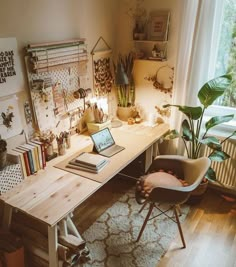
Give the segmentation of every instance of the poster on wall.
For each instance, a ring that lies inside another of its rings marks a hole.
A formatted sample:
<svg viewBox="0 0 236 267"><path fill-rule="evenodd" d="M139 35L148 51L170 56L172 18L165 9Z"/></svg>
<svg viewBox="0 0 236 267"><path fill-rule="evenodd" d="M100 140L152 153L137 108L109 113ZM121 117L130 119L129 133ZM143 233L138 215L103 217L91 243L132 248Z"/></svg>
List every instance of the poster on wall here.
<svg viewBox="0 0 236 267"><path fill-rule="evenodd" d="M16 38L0 38L0 97L11 95L23 90L23 77L21 69L20 70L19 56L17 48L17 43Z"/></svg>
<svg viewBox="0 0 236 267"><path fill-rule="evenodd" d="M22 131L23 127L21 121L18 103L18 99L15 94L14 96L0 100L0 133L1 137L5 139L18 135Z"/></svg>

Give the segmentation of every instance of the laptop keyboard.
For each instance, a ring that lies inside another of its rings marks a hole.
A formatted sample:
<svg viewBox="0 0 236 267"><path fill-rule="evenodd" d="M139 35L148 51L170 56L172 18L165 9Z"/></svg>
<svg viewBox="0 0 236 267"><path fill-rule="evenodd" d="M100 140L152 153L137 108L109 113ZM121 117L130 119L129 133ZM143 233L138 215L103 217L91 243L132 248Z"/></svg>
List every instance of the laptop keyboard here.
<svg viewBox="0 0 236 267"><path fill-rule="evenodd" d="M119 152L124 149L124 148L118 145L115 145L111 147L106 149L99 154L105 155L107 155L111 156Z"/></svg>

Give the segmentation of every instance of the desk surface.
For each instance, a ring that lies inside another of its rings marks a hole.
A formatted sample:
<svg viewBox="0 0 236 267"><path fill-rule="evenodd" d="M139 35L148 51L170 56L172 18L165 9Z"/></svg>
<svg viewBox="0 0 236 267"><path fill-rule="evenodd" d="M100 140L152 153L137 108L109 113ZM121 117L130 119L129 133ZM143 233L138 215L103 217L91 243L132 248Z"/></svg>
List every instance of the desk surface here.
<svg viewBox="0 0 236 267"><path fill-rule="evenodd" d="M49 162L48 166L44 170L40 171L35 175L30 176L21 183L11 190L0 196L0 200L2 200L7 204L18 209L23 212L51 226L57 223L103 185L107 181L115 175L149 147L162 136L167 132L169 128L167 124L162 124L155 127L143 127L135 128L124 126L124 127L112 129L112 133L117 144L124 146L126 149L112 157L108 166L100 173L95 175L100 175L104 178L102 183L91 180L92 176L96 174L86 173L87 178L58 169L53 166L60 161L69 157L79 150L92 145L90 137L86 136L76 136L72 141L72 148L65 156L59 157Z"/></svg>

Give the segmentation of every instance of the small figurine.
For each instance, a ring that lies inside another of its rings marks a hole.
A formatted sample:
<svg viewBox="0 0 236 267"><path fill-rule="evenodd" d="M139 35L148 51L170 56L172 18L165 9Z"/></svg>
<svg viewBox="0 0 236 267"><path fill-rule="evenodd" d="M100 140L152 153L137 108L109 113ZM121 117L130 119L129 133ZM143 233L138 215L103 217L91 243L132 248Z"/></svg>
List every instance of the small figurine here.
<svg viewBox="0 0 236 267"><path fill-rule="evenodd" d="M135 117L135 123L140 123L141 121L142 120L140 114L139 113L139 111Z"/></svg>

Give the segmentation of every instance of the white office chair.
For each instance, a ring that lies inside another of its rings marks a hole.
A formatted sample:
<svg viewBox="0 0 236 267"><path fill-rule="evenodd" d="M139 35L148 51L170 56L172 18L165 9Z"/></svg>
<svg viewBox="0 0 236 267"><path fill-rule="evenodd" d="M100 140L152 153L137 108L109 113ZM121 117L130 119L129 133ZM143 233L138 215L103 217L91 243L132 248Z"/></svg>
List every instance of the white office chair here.
<svg viewBox="0 0 236 267"><path fill-rule="evenodd" d="M136 191L136 201L140 204L144 204L140 211L141 212L146 205L149 204L149 209L137 239L139 241L146 225L152 212L154 207L158 209L161 213L154 217L164 214L175 222L178 226L179 231L184 249L186 245L177 212L180 212L179 205L187 201L192 191L200 184L210 165L210 159L206 157L202 157L197 159L189 159L183 156L171 155L166 155L164 156L157 156L150 167L147 175L143 177L137 182ZM161 210L157 204L166 203L170 205L169 209L165 211ZM173 209L176 221L165 213L171 209Z"/></svg>

